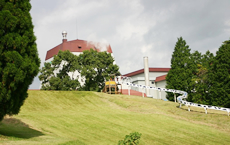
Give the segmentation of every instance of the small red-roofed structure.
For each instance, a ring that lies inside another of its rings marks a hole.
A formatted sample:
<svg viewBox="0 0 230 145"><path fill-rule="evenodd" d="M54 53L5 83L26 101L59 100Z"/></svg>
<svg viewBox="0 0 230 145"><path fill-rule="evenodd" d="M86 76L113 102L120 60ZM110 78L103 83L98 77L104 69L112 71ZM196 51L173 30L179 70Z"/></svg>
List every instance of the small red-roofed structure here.
<svg viewBox="0 0 230 145"><path fill-rule="evenodd" d="M167 74L171 68L156 68L150 67L149 70L149 75L150 87L158 87L165 88L166 86L166 78ZM123 75L123 76L130 77L132 81L132 83L140 85L145 85L145 80L144 69L139 69L141 70L134 71ZM153 98L157 99L161 99L166 100L166 93L164 92L159 92L155 90L150 90L150 95L154 97ZM131 90L137 91L140 92L140 93L132 93L139 96L141 96L142 92L144 91L139 88L135 87L131 87ZM122 92L126 92L124 91L128 89L128 86L123 85L122 88ZM146 97L146 94L145 95Z"/></svg>

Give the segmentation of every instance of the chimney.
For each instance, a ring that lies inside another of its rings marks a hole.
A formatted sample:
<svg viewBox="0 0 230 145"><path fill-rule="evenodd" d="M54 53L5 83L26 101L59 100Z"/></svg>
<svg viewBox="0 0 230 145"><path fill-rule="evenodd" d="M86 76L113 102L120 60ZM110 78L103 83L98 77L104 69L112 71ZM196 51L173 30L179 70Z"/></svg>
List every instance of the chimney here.
<svg viewBox="0 0 230 145"><path fill-rule="evenodd" d="M148 58L146 55L144 58L144 67L145 81L145 85L148 86L149 86L149 69L148 62ZM146 93L147 97L152 97L150 94L150 90L148 89L146 89Z"/></svg>
<svg viewBox="0 0 230 145"><path fill-rule="evenodd" d="M65 31L62 32L63 39L63 43L66 42L67 42L67 32Z"/></svg>

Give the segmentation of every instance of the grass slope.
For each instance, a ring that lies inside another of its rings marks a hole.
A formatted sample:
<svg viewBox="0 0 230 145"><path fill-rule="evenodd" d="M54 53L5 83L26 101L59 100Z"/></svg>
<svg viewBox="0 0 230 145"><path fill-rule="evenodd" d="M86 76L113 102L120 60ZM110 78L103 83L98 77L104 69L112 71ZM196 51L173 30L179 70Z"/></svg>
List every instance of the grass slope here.
<svg viewBox="0 0 230 145"><path fill-rule="evenodd" d="M148 98L143 98L135 96L117 95L111 95L93 92L82 92L74 91L70 92L58 91L29 91L29 96L18 115L11 117L6 117L0 124L0 144L70 144L116 144L128 134L132 132L138 132L142 134L140 143L143 145L156 144L229 144L230 140L230 117L224 112L209 110L207 116L201 108L191 108L192 112L188 112L185 106L180 109L176 103Z"/></svg>

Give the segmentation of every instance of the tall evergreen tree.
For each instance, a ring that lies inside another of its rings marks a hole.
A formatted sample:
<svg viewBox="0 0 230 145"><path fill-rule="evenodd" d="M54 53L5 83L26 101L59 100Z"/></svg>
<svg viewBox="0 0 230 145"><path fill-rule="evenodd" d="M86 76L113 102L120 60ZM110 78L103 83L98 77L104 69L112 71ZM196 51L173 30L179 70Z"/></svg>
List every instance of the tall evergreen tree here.
<svg viewBox="0 0 230 145"><path fill-rule="evenodd" d="M191 84L192 78L195 68L195 67L192 61L191 56L190 50L188 45L187 45L185 39L184 41L182 37L180 37L177 42L175 46L174 51L172 55L171 62L171 68L167 75L166 80L166 84L167 82L166 88L172 89L181 90L188 92L190 95L192 87ZM175 100L174 99L174 94L172 93L167 93L167 99L171 101ZM188 98L188 100L191 100L191 98Z"/></svg>
<svg viewBox="0 0 230 145"><path fill-rule="evenodd" d="M27 91L29 86L32 82L34 78L37 74L39 70L40 60L38 56L37 48L35 43L36 37L34 36L32 20L29 12L31 8L29 0L1 0L0 3L0 119L1 121L6 114L11 115L18 114L21 106L22 106L24 101L28 97Z"/></svg>
<svg viewBox="0 0 230 145"><path fill-rule="evenodd" d="M221 106L230 108L230 40L224 42L223 43L217 52L210 70L209 77L211 81L211 85L210 83L211 89L210 88L211 101L212 105L217 106Z"/></svg>
<svg viewBox="0 0 230 145"><path fill-rule="evenodd" d="M209 70L214 58L213 54L208 51L203 55L197 51L195 51L192 55L192 57L194 64L196 67L196 69L192 79L193 93L190 94L193 103L194 102L203 104L207 104L207 105L211 104L211 100L209 92L208 94L210 87L210 79L208 78L208 74Z"/></svg>

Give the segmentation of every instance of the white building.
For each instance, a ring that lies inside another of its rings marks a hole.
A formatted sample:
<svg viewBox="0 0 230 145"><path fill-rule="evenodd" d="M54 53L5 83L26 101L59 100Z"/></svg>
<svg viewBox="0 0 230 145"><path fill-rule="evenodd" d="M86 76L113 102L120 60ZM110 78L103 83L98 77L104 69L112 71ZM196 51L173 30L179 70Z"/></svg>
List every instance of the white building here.
<svg viewBox="0 0 230 145"><path fill-rule="evenodd" d="M63 39L62 43L54 47L47 51L46 58L45 57L45 62L47 62L51 63L55 55L57 55L60 50L63 51L68 50L74 54L75 55L79 55L84 52L82 51L93 49L93 50L97 50L99 52L104 51L108 51L106 52L111 53L111 56L114 57L113 54L111 47L109 44L102 43L89 41L81 40L77 39L75 40L67 41L67 32L65 31L62 32L63 38ZM78 77L78 79L81 85L85 84L84 83L84 78L81 78L80 74L77 71L73 73L75 74L69 73L69 75L75 79Z"/></svg>
<svg viewBox="0 0 230 145"><path fill-rule="evenodd" d="M63 34L63 39L62 43L58 45L47 51L45 62L52 62L54 56L57 55L60 50L63 51L68 50L74 54L74 55L78 55L82 53L83 53L84 50L91 50L89 49L97 50L98 52L102 51L106 51L111 54L112 57L114 57L113 54L111 47L109 44L105 44L97 42L93 42L89 41L81 40L76 39L76 40L67 41L66 35L67 37L67 35L66 31L63 31L62 36ZM149 68L149 86L154 87L158 87L165 88L166 84L166 80L165 79L167 74L170 69L171 68ZM146 85L145 82L145 76L144 69L142 69L123 75L124 76L131 77L133 83L141 85ZM164 92L160 92L156 90L150 90L149 95L156 99L161 99L165 100L166 98L166 93ZM77 76L81 85L83 85L85 80L80 75L78 72L74 72L74 74L70 73L69 75L74 77L76 80ZM141 95L142 90L139 88L132 87L131 89L140 93ZM122 88L123 92L127 92L128 86L126 85L122 85Z"/></svg>
<svg viewBox="0 0 230 145"><path fill-rule="evenodd" d="M165 88L166 86L166 78L167 74L170 69L171 68L149 68L149 86L152 87L156 87ZM126 74L122 75L125 76L130 77L132 81L132 83L140 85L146 85L145 82L145 76L144 69L142 69ZM161 99L166 100L166 95L167 93L163 91L161 92L157 91L159 90L154 90L150 89L149 95L156 99ZM141 88L131 87L131 89L140 92L142 92ZM128 86L126 85L122 85L122 90L124 90L128 89Z"/></svg>

